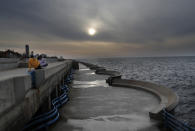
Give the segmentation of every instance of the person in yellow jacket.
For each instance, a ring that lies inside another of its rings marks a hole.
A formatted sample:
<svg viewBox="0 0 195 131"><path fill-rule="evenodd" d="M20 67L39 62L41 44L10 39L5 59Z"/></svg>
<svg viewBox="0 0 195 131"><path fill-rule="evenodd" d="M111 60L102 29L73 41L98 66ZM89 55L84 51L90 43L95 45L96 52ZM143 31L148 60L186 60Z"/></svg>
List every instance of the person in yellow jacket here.
<svg viewBox="0 0 195 131"><path fill-rule="evenodd" d="M37 69L41 69L40 63L37 58L35 58L32 54L31 57L28 62L28 66L29 70L27 71L31 71L31 68Z"/></svg>

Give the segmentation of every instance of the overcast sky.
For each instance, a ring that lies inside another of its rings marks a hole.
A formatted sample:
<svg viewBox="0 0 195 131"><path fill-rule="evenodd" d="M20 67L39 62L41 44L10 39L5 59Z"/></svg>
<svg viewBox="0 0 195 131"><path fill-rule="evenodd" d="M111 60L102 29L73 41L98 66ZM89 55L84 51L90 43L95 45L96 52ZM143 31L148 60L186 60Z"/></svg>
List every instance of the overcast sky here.
<svg viewBox="0 0 195 131"><path fill-rule="evenodd" d="M14 49L23 52L25 44L29 44L31 49L38 53L47 53L51 55L60 55L66 57L78 58L79 57L106 57L129 56L162 56L195 55L195 0L1 0L0 7L0 50L4 50L8 48ZM96 34L91 37L88 33L88 28L92 28L96 29Z"/></svg>

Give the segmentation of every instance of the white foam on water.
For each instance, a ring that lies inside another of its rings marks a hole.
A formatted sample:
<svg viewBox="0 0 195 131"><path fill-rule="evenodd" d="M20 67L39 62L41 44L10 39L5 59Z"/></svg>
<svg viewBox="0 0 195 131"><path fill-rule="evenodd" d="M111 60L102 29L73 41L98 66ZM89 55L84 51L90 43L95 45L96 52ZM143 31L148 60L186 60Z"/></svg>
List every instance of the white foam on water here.
<svg viewBox="0 0 195 131"><path fill-rule="evenodd" d="M67 123L67 124L72 125L75 127L82 128L82 130L87 131L125 131L123 130L133 131L145 129L150 127L156 124L156 122L150 120L148 116L145 114L126 114L124 115L118 115L104 116L92 117L88 119L69 119ZM157 130L159 129L155 128L153 128Z"/></svg>

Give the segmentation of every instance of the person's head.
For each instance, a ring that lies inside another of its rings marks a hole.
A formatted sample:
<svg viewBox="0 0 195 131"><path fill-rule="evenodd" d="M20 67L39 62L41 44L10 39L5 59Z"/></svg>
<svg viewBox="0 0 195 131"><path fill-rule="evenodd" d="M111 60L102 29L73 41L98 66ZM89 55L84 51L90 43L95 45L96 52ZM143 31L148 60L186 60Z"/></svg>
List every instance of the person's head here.
<svg viewBox="0 0 195 131"><path fill-rule="evenodd" d="M40 54L38 57L38 60L41 60L42 58L42 56Z"/></svg>
<svg viewBox="0 0 195 131"><path fill-rule="evenodd" d="M34 55L32 54L31 53L30 58L34 58Z"/></svg>

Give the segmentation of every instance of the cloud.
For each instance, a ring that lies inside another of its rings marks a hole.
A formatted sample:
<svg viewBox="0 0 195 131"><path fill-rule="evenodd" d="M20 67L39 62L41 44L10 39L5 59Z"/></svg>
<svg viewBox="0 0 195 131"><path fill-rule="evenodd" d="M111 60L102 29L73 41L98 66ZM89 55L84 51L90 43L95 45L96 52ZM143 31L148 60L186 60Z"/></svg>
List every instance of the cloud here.
<svg viewBox="0 0 195 131"><path fill-rule="evenodd" d="M0 48L9 47L16 47L18 48L24 45L26 40L31 40L32 48L39 48L40 46L44 48L49 48L53 46L52 43L70 43L71 40L74 43L86 43L78 47L82 50L81 54L99 56L99 54L112 55L115 53L108 53L109 48L113 48L108 46L104 46L100 43L113 43L117 47L113 52L116 51L120 55L135 55L127 52L136 46L136 50L142 54L150 54L151 50L158 49L163 50L161 54L164 52L171 52L170 45L176 48L175 53L185 48L185 50L181 51L183 55L191 49L195 49L193 45L195 38L189 37L195 35L195 7L194 9L195 1L193 0L171 0L173 1L165 0L162 1L158 0L126 0L122 1L114 0L73 0L75 1L65 0L20 0L15 1L9 0L2 0L0 6ZM93 27L97 29L97 34L92 37L87 34L87 30L89 27ZM87 44L88 40L92 43L99 43L101 46L96 45L95 47L104 47L108 49L99 49ZM78 54L79 51L75 51L75 44L71 44L67 47L71 50L69 54L76 52ZM176 38L182 38L176 42L180 44L172 44L169 40ZM153 51L153 55L158 55L158 52ZM90 49L96 50L97 52L91 52ZM64 49L67 45L67 44L63 45ZM121 53L123 49L126 53ZM129 48L121 48L125 46ZM163 43L164 46L160 45Z"/></svg>

